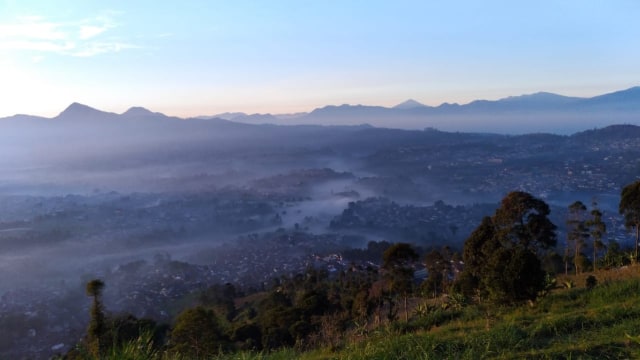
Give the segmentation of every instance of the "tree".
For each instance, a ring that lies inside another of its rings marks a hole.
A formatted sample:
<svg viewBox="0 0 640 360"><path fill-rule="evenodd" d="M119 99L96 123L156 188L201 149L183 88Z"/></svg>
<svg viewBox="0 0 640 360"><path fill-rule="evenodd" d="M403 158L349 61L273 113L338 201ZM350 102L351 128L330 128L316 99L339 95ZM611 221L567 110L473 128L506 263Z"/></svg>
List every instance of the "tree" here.
<svg viewBox="0 0 640 360"><path fill-rule="evenodd" d="M597 270L597 255L599 251L605 248L605 246L602 240L606 232L606 225L602 219L603 215L601 211L597 207L597 202L593 201L592 205L591 218L587 221L587 225L590 230L590 234L593 239L593 266L594 270Z"/></svg>
<svg viewBox="0 0 640 360"><path fill-rule="evenodd" d="M428 275L427 280L421 285L425 290L433 293L434 299L443 289L444 277L444 273L445 259L439 250L434 249L426 255L425 260L425 264Z"/></svg>
<svg viewBox="0 0 640 360"><path fill-rule="evenodd" d="M580 201L576 201L568 206L568 215L566 223L567 225L567 246L572 243L574 252L573 261L574 261L575 273L578 274L582 271L584 271L584 266L586 259L582 251L589 236L589 232L586 223L585 215L587 210L586 206Z"/></svg>
<svg viewBox="0 0 640 360"><path fill-rule="evenodd" d="M542 250L552 247L556 242L555 225L548 219L549 209L547 204L527 193L521 192L511 192L503 199L500 206L492 217L486 217L465 242L463 249L464 269L455 287L467 295L476 292L496 302L511 302L534 299L544 287L544 275L538 255L542 255Z"/></svg>
<svg viewBox="0 0 640 360"><path fill-rule="evenodd" d="M167 330L166 325L158 326L154 320L150 319L139 319L129 313L107 318L106 330L104 338L108 341L110 346L117 348L148 335L150 341L149 345L153 348L158 348L164 339L164 334Z"/></svg>
<svg viewBox="0 0 640 360"><path fill-rule="evenodd" d="M486 216L482 219L481 223L471 234L465 242L463 249L463 259L465 266L465 270L475 276L479 276L485 263L485 253L495 249L488 249L487 244L490 239L494 239L496 236L495 227L491 217Z"/></svg>
<svg viewBox="0 0 640 360"><path fill-rule="evenodd" d="M636 263L638 262L638 251L640 232L640 179L634 182L625 186L621 192L621 199L619 205L619 213L624 216L625 226L629 230L633 228L635 229L635 254L634 258Z"/></svg>
<svg viewBox="0 0 640 360"><path fill-rule="evenodd" d="M607 247L606 245L607 250L604 256L604 260L605 266L609 267L613 266L618 267L628 264L628 258L625 253L621 248L618 242L614 240L609 240Z"/></svg>
<svg viewBox="0 0 640 360"><path fill-rule="evenodd" d="M429 276L423 284L424 289L433 293L435 298L440 293L446 291L447 288L452 278L453 272L453 268L452 263L454 254L447 245L440 250L434 249L425 256L425 266Z"/></svg>
<svg viewBox="0 0 640 360"><path fill-rule="evenodd" d="M183 311L177 318L175 325L170 336L170 347L172 351L186 357L196 359L209 358L217 354L226 343L219 326L218 321L214 312L201 306L200 306Z"/></svg>
<svg viewBox="0 0 640 360"><path fill-rule="evenodd" d="M508 241L514 244L518 244L536 253L540 250L547 249L556 245L556 227L549 219L550 210L548 205L543 201L534 197L528 193L520 191L513 191L503 198L500 206L496 211L493 217L493 221L499 236L503 241Z"/></svg>
<svg viewBox="0 0 640 360"><path fill-rule="evenodd" d="M392 293L399 294L404 298L405 321L408 321L408 306L407 302L408 296L412 289L413 276L414 274L413 263L418 260L419 256L409 243L396 243L383 252L383 267L387 272L387 276L390 287ZM390 308L390 314L392 313Z"/></svg>
<svg viewBox="0 0 640 360"><path fill-rule="evenodd" d="M87 295L93 298L92 305L90 312L90 320L87 335L87 341L89 350L95 358L100 358L105 346L101 340L106 330L104 310L100 297L105 286L104 281L97 279L95 279L88 282L86 286L86 291Z"/></svg>

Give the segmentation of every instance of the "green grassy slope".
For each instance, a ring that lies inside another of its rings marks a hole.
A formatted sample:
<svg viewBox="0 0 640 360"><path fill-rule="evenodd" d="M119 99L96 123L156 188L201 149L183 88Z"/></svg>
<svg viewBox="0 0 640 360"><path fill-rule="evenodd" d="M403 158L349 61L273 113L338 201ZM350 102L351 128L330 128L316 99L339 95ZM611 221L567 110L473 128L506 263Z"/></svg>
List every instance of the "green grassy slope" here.
<svg viewBox="0 0 640 360"><path fill-rule="evenodd" d="M400 324L372 332L359 341L350 341L340 348L297 353L290 350L268 354L236 354L221 358L228 359L283 359L287 358L314 359L520 359L617 359L640 358L640 278L611 281L597 286L591 290L580 288L556 291L535 304L529 304L518 307L493 309L486 306L471 306L458 310L437 310L421 317L416 317L408 324Z"/></svg>
<svg viewBox="0 0 640 360"><path fill-rule="evenodd" d="M640 358L640 267L634 266L624 270L601 271L597 273L600 283L591 290L582 286L569 289L557 289L537 302L514 307L492 307L488 305L473 305L447 309L436 307L419 315L415 312L408 324L401 321L378 328L362 328L343 337L341 342L332 347L306 351L286 349L270 353L257 353L245 352L222 355L216 358L221 360L232 359L280 360L289 359L346 359L350 360L369 359L629 359ZM181 360L186 358L155 351L138 343L130 343L122 349L112 350L107 359ZM573 280L575 284L582 285L584 276L559 281Z"/></svg>

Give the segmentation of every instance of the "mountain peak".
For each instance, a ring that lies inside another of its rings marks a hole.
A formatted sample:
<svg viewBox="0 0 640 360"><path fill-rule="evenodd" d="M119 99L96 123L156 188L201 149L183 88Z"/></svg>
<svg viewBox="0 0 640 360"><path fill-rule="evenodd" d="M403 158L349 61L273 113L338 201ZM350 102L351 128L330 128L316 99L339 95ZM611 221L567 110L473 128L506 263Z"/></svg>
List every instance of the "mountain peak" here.
<svg viewBox="0 0 640 360"><path fill-rule="evenodd" d="M75 102L70 105L55 118L60 119L89 119L99 117L103 117L106 115L112 115L114 114L101 111L86 105Z"/></svg>
<svg viewBox="0 0 640 360"><path fill-rule="evenodd" d="M535 92L537 93L525 94L517 96L510 96L497 101L553 101L563 99L570 99L570 97L560 95L548 92Z"/></svg>
<svg viewBox="0 0 640 360"><path fill-rule="evenodd" d="M425 107L427 106L413 99L409 99L395 106L392 108L397 109L409 109Z"/></svg>
<svg viewBox="0 0 640 360"><path fill-rule="evenodd" d="M143 116L153 115L157 114L143 107L131 107L121 115L126 116Z"/></svg>
<svg viewBox="0 0 640 360"><path fill-rule="evenodd" d="M87 105L82 104L77 102L74 102L68 106L61 114L77 113L84 112L88 112L99 111Z"/></svg>

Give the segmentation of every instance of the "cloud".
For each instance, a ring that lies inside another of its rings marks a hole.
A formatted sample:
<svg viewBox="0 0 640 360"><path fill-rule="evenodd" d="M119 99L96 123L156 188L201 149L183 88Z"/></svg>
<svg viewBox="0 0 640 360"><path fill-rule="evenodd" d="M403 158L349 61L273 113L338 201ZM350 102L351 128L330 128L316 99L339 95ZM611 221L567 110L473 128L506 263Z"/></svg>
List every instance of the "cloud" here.
<svg viewBox="0 0 640 360"><path fill-rule="evenodd" d="M94 43L87 44L81 48L79 48L69 54L74 56L83 57L89 57L105 53L119 52L126 49L130 49L139 48L138 46L126 43L110 42L106 42L102 43L98 42L92 42Z"/></svg>
<svg viewBox="0 0 640 360"><path fill-rule="evenodd" d="M25 17L20 19L20 22L13 24L0 24L0 39L25 39L48 40L63 40L67 35L61 30L61 24L43 21L41 17Z"/></svg>
<svg viewBox="0 0 640 360"><path fill-rule="evenodd" d="M71 43L62 43L46 41L26 41L12 41L0 42L0 49L5 50L24 50L40 52L58 52L58 53L71 50L76 46Z"/></svg>
<svg viewBox="0 0 640 360"><path fill-rule="evenodd" d="M94 37L104 32L109 28L104 26L98 26L84 25L80 27L79 32L79 38L83 40L89 39Z"/></svg>
<svg viewBox="0 0 640 360"><path fill-rule="evenodd" d="M35 52L38 59L42 59L44 53L53 53L62 55L86 57L115 52L139 47L112 35L106 38L105 34L110 30L118 26L109 15L83 19L75 22L59 22L49 21L42 16L18 17L14 23L0 24L0 50L27 52Z"/></svg>

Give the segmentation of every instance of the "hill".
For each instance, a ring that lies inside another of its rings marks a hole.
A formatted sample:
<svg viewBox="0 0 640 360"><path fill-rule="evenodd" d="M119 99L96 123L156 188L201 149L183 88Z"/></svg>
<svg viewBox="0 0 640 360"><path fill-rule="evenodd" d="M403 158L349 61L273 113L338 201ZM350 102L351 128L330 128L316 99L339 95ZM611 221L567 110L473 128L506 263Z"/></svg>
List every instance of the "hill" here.
<svg viewBox="0 0 640 360"><path fill-rule="evenodd" d="M406 323L401 321L379 328L361 326L355 328L330 346L314 347L310 349L288 348L272 352L260 352L252 351L207 357L211 359L308 359L439 359L444 358L467 359L605 359L638 358L640 354L640 311L635 305L640 299L640 267L634 265L630 268L596 272L598 284L591 288L582 285L570 288L558 287L540 301L515 307L498 308L485 305L464 305L438 300L432 300L415 306L411 320ZM140 342L133 342L113 352L112 358L183 359L181 354L165 354L161 351L139 346ZM332 336L332 328L325 328L324 336ZM562 279L568 282L579 280L572 277Z"/></svg>
<svg viewBox="0 0 640 360"><path fill-rule="evenodd" d="M317 125L350 126L368 124L377 127L412 130L421 130L427 128L434 128L444 131L513 134L517 134L545 132L565 135L592 128L598 128L616 124L637 123L640 116L640 86L588 98L572 97L545 92L506 97L498 100L475 100L465 104L452 104L444 103L438 106L429 106L412 99L403 102L392 107L344 104L339 106L329 105L317 108L310 112L286 115L270 114L248 114L240 112L225 113L188 119L190 123L202 123L202 120L219 119L231 120L237 123L283 125ZM98 119L104 122L125 118L159 119L164 118L179 119L138 107L134 107L122 114L104 112L79 103L74 103L53 119L70 122L86 119ZM7 119L15 121L21 116L0 119L1 124ZM197 127L209 127L204 124Z"/></svg>

